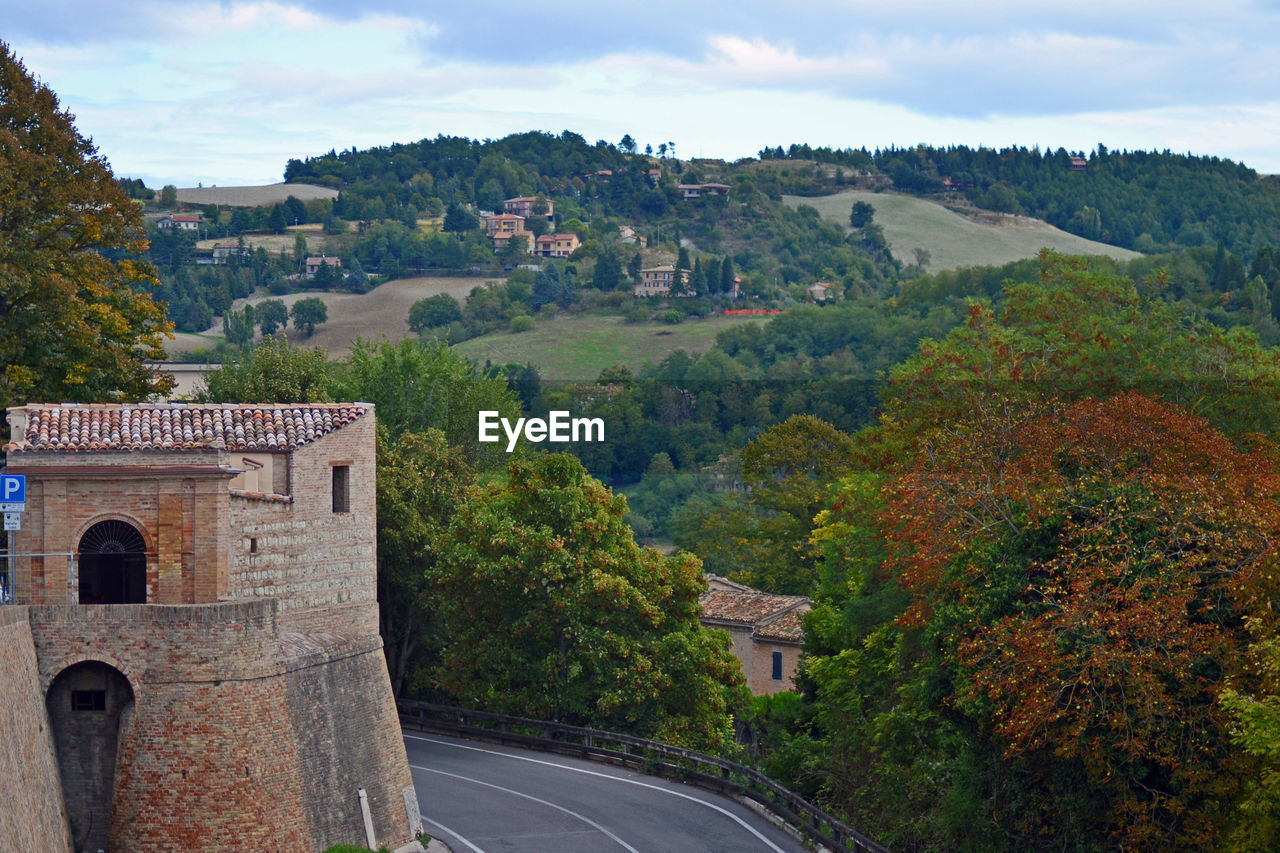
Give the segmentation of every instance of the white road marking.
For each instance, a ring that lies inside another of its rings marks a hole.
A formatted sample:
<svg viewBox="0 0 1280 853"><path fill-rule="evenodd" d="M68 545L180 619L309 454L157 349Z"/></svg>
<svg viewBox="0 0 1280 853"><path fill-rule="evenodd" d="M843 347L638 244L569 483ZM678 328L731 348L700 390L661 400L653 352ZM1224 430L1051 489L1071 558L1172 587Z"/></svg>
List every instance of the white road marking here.
<svg viewBox="0 0 1280 853"><path fill-rule="evenodd" d="M639 851L596 822L572 810L552 802L538 798L528 794L508 788L469 777L411 764L410 768L466 781L527 799L563 812L588 824L602 833L631 853L641 853Z"/></svg>
<svg viewBox="0 0 1280 853"><path fill-rule="evenodd" d="M452 836L456 840L467 847L475 853L486 853L483 850L475 845L455 831L440 823L424 816L421 816L424 821Z"/></svg>
<svg viewBox="0 0 1280 853"><path fill-rule="evenodd" d="M686 793L669 789L658 785L566 765L551 761L522 756L415 735L404 733L403 736L408 739L417 740L514 759L584 774L619 782L635 785L664 793L694 802L716 811L731 819L756 837L776 853L786 853L752 826L733 813L715 804Z"/></svg>

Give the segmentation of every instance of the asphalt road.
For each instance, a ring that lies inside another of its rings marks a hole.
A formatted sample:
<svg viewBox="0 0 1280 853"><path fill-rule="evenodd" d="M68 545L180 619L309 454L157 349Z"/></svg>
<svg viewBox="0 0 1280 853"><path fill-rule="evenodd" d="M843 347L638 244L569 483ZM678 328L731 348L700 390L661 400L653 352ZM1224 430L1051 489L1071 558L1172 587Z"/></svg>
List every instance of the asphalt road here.
<svg viewBox="0 0 1280 853"><path fill-rule="evenodd" d="M804 853L803 845L749 809L733 800L690 786L599 763L440 736L404 732L405 743L427 833L444 841L457 853L728 853Z"/></svg>

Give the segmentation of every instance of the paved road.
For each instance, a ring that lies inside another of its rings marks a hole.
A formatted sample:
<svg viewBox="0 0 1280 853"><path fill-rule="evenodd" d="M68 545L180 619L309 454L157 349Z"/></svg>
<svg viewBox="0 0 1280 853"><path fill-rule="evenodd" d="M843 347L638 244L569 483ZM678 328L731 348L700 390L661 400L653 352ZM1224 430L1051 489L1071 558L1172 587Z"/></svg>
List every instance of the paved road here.
<svg viewBox="0 0 1280 853"><path fill-rule="evenodd" d="M427 832L445 841L456 853L739 853L803 853L804 846L748 809L734 801L700 789L605 764L439 736L405 732L404 738Z"/></svg>

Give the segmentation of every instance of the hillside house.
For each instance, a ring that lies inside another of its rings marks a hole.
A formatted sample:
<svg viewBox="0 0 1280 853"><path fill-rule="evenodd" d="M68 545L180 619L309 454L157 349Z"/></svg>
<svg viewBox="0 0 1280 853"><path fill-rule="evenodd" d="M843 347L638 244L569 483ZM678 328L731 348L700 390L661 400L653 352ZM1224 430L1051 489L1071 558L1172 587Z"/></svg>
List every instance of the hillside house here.
<svg viewBox="0 0 1280 853"><path fill-rule="evenodd" d="M534 254L534 246L535 236L533 232L522 230L514 232L498 232L492 235L495 254L506 249L512 239L523 239L525 254Z"/></svg>
<svg viewBox="0 0 1280 853"><path fill-rule="evenodd" d="M741 663L748 687L755 696L793 690L803 644L802 615L811 608L811 600L804 596L787 596L765 593L714 575L707 575L708 589L700 598L702 609L700 620L703 625L728 631L731 637L731 650Z"/></svg>
<svg viewBox="0 0 1280 853"><path fill-rule="evenodd" d="M831 284L824 282L815 282L806 288L806 293L810 301L815 302L822 302L830 298L833 289Z"/></svg>
<svg viewBox="0 0 1280 853"><path fill-rule="evenodd" d="M567 258L581 246L578 236L574 233L557 234L548 234L537 237L535 243L534 253L543 257Z"/></svg>
<svg viewBox="0 0 1280 853"><path fill-rule="evenodd" d="M487 236L492 237L499 234L506 234L525 233L525 217L520 215L505 213L486 216L484 221Z"/></svg>
<svg viewBox="0 0 1280 853"><path fill-rule="evenodd" d="M1087 170L1088 163L1084 157L1078 156L1070 156L1070 163L1069 167L1071 171L1075 171L1082 172Z"/></svg>
<svg viewBox="0 0 1280 853"><path fill-rule="evenodd" d="M727 196L731 189L729 185L717 183L705 183L701 184L681 184L677 188L682 199L686 200L712 196Z"/></svg>
<svg viewBox="0 0 1280 853"><path fill-rule="evenodd" d="M224 264L231 257L249 254L249 249L243 246L237 241L232 241L228 242L221 242L215 243L212 249L212 264Z"/></svg>
<svg viewBox="0 0 1280 853"><path fill-rule="evenodd" d="M634 285L633 290L635 296L639 298L657 296L664 297L673 295L671 291L675 281L676 268L672 265L666 265L642 269L640 281ZM675 294L676 296L691 297L696 295L690 290L683 294ZM685 270L683 274L687 277L689 271Z"/></svg>
<svg viewBox="0 0 1280 853"><path fill-rule="evenodd" d="M322 266L328 266L336 269L341 267L341 259L336 257L321 256L317 257L314 256L305 258L305 277L309 280L314 278Z"/></svg>
<svg viewBox="0 0 1280 853"><path fill-rule="evenodd" d="M200 217L196 215L186 215L177 214L173 215L167 215L157 220L157 227L162 230L178 229L181 230L198 230L201 223Z"/></svg>
<svg viewBox="0 0 1280 853"><path fill-rule="evenodd" d="M647 248L647 238L637 234L632 226L626 225L619 225L619 242L628 245L633 245L642 249Z"/></svg>
<svg viewBox="0 0 1280 853"><path fill-rule="evenodd" d="M505 212L527 218L535 215L534 208L539 202L540 198L536 197L522 197L505 200L504 205ZM550 200L542 197L541 202L546 205L545 217L549 220L554 218L554 203Z"/></svg>

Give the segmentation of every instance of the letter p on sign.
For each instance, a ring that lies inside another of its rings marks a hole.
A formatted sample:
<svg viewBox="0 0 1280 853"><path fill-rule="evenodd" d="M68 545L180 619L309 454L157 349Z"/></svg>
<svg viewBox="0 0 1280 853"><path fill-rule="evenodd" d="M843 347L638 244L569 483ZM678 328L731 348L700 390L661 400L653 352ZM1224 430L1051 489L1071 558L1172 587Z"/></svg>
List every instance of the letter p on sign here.
<svg viewBox="0 0 1280 853"><path fill-rule="evenodd" d="M0 503L25 503L25 475L0 475Z"/></svg>

